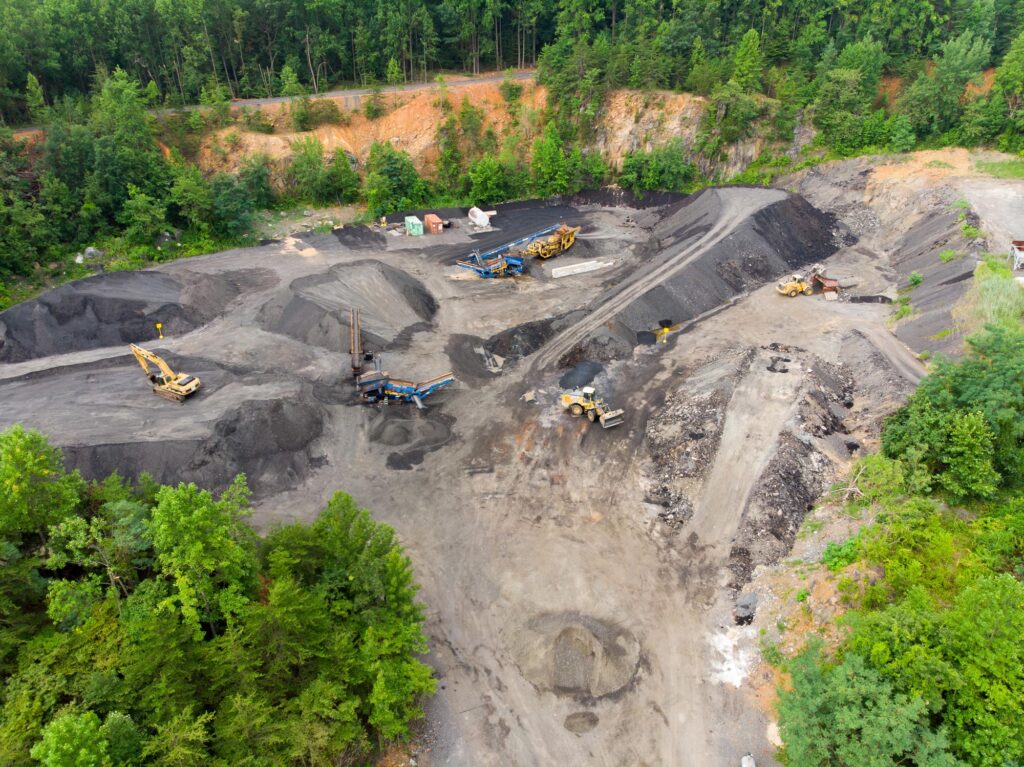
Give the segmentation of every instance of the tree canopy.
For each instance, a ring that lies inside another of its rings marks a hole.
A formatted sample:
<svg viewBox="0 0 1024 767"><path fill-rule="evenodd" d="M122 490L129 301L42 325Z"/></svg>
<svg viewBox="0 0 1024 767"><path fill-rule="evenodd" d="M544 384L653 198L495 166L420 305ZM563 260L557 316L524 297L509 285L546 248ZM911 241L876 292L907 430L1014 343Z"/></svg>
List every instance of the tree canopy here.
<svg viewBox="0 0 1024 767"><path fill-rule="evenodd" d="M41 764L47 767L115 767L143 765L330 765L367 758L377 745L407 736L409 723L421 715L419 700L435 689L430 669L418 658L427 650L411 567L390 528L377 523L347 495L338 492L312 524L282 525L260 540L246 524L248 490L241 476L219 497L194 485L156 487L144 476L135 487L114 475L102 483L87 483L63 470L59 453L40 434L15 427L0 435L0 550L5 565L0 572L0 761L11 766Z"/></svg>

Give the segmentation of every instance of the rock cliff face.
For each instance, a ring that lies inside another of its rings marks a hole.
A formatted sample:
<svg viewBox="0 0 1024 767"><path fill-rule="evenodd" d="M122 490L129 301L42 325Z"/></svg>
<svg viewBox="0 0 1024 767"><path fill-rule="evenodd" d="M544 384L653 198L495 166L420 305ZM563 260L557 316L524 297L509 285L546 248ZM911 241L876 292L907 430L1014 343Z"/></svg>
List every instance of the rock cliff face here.
<svg viewBox="0 0 1024 767"><path fill-rule="evenodd" d="M340 149L361 164L365 162L373 141L388 142L411 156L420 173L432 178L437 160L436 128L447 118L439 91L433 89L386 95L388 110L386 116L370 121L360 111L362 96L353 94L333 97L343 116L341 124L328 124L306 133L293 132L286 105L274 104L261 107L273 121L276 130L271 134L247 131L236 125L217 132L206 138L197 159L206 171L237 171L246 157L259 153L272 159L277 177L287 166L295 139L310 135L318 137L328 154ZM688 149L695 144L708 101L697 94L623 89L609 92L598 118L591 146L612 166L618 168L627 153L661 146L676 138ZM502 96L497 82L453 84L448 92L448 102L457 107L464 99L483 112L483 130L491 130L499 139L516 132L526 153L540 128L539 116L548 101L545 87L526 81L518 110L512 110ZM768 145L764 137L756 136L727 146L721 158L700 158L701 172L726 179L745 169ZM807 142L814 131L806 124L794 146Z"/></svg>

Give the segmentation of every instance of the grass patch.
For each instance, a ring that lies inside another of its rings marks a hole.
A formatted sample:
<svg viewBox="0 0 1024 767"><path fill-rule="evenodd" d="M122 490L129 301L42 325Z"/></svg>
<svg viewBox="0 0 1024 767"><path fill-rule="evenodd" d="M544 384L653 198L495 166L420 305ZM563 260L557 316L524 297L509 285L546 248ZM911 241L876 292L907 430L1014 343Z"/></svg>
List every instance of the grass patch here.
<svg viewBox="0 0 1024 767"><path fill-rule="evenodd" d="M822 562L832 572L838 572L856 560L859 555L859 545L856 538L851 538L841 544L832 542L828 543L823 553Z"/></svg>
<svg viewBox="0 0 1024 767"><path fill-rule="evenodd" d="M969 241L980 238L982 233L980 229L966 222L964 222L960 228L965 239Z"/></svg>
<svg viewBox="0 0 1024 767"><path fill-rule="evenodd" d="M806 602L810 594L809 590L805 588L801 588L795 595L795 602L802 603Z"/></svg>
<svg viewBox="0 0 1024 767"><path fill-rule="evenodd" d="M1018 327L1024 314L1024 290L1014 278L1008 260L1002 257L988 254L976 268L971 288L953 310L953 315L959 329L966 335L974 332L989 324L1012 328Z"/></svg>
<svg viewBox="0 0 1024 767"><path fill-rule="evenodd" d="M953 165L944 161L938 160L933 160L928 162L926 167L933 168L952 169Z"/></svg>
<svg viewBox="0 0 1024 767"><path fill-rule="evenodd" d="M913 310L910 304L909 303L899 306L899 307L893 316L894 320L898 321L912 314Z"/></svg>
<svg viewBox="0 0 1024 767"><path fill-rule="evenodd" d="M1019 179L1024 178L1024 159L1012 159L1014 160L996 161L980 161L976 163L976 168L980 171L996 178L1013 179Z"/></svg>
<svg viewBox="0 0 1024 767"><path fill-rule="evenodd" d="M945 249L939 253L939 258L942 263L947 263L958 258L959 254L953 249Z"/></svg>
<svg viewBox="0 0 1024 767"><path fill-rule="evenodd" d="M953 332L951 328L946 328L934 334L930 338L933 340L940 340L948 336Z"/></svg>

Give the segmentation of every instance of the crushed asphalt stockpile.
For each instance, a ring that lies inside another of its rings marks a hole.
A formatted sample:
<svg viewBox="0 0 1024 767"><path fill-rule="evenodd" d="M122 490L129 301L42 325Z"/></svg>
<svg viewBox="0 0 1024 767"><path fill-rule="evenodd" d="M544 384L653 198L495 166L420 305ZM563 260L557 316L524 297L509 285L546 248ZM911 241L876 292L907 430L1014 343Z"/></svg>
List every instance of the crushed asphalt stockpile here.
<svg viewBox="0 0 1024 767"><path fill-rule="evenodd" d="M774 280L791 271L797 271L831 255L843 244L847 236L832 216L819 211L798 196L789 196L763 208L739 223L733 231L696 259L623 309L616 318L633 335L659 327L660 322L682 323L695 318L766 282ZM682 203L654 229L652 247L660 251L673 249L698 227L714 226L714 197L704 193Z"/></svg>
<svg viewBox="0 0 1024 767"><path fill-rule="evenodd" d="M970 243L965 240L962 228L964 223L977 227L980 221L972 212L964 212L964 220L947 208L922 217L899 240L890 258L892 266L900 276L899 286L913 311L896 325L896 336L914 350L957 354L963 346L963 336L957 331L950 311L967 289L982 251L981 242ZM915 287L908 279L915 272L921 276L922 282ZM946 252L946 262L939 256Z"/></svg>
<svg viewBox="0 0 1024 767"><path fill-rule="evenodd" d="M156 271L116 272L99 275L62 286L0 313L0 362L18 362L52 355L135 342L143 343L156 338L155 323L160 322L166 334L180 335L204 325L217 316L243 291L273 283L275 276L267 270L247 269L212 275L180 271L173 276Z"/></svg>
<svg viewBox="0 0 1024 767"><path fill-rule="evenodd" d="M79 469L85 477L102 478L115 471L124 476L133 477L147 471L158 483L194 482L202 487L218 492L226 488L238 473L244 473L254 496L258 498L296 486L323 461L312 448L312 444L323 432L323 412L309 396L300 399L255 400L243 401L216 421L211 434L203 439L168 439L86 445L70 445L62 448L68 470Z"/></svg>
<svg viewBox="0 0 1024 767"><path fill-rule="evenodd" d="M778 182L795 189L817 207L834 214L860 238L860 246L888 271L888 283L896 282L901 295L888 291L890 299L909 302L910 314L897 322L895 335L913 350L957 356L963 350L963 335L951 313L970 285L971 274L987 244L982 239L966 239L964 225L982 229L982 223L963 197L971 195L954 177L944 182L926 180L927 173L913 167L913 161L900 171L903 161L898 159L887 168L874 159L858 158L819 166ZM874 292L859 284L847 291L851 299ZM923 278L917 288L909 283L910 275L916 272ZM1003 189L995 195L1001 199L1013 200Z"/></svg>
<svg viewBox="0 0 1024 767"><path fill-rule="evenodd" d="M585 359L604 361L622 357L660 326L683 323L708 314L755 287L828 257L852 238L846 228L799 197L774 189L732 187L707 189L661 211L648 241L640 253L643 263L611 280L606 292L590 305L584 318L556 335L534 360L537 370L551 365L570 367Z"/></svg>
<svg viewBox="0 0 1024 767"><path fill-rule="evenodd" d="M284 335L307 344L335 351L349 349L349 308L359 308L363 340L366 348L381 349L390 348L405 331L432 320L437 309L435 298L421 283L404 272L380 262L370 260L332 266L324 272L295 280L264 305L259 312L258 321L264 330Z"/></svg>

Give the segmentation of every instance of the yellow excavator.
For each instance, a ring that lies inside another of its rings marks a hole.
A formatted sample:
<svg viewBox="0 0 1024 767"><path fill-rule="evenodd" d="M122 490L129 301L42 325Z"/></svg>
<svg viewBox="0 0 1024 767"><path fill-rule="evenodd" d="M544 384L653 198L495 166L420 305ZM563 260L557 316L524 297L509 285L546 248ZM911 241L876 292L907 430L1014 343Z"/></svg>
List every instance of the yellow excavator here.
<svg viewBox="0 0 1024 767"><path fill-rule="evenodd" d="M198 378L188 374L174 372L165 360L159 356L134 344L130 344L130 349L139 363L147 377L153 385L153 391L156 395L182 404L187 398L199 390L201 384Z"/></svg>
<svg viewBox="0 0 1024 767"><path fill-rule="evenodd" d="M610 409L604 401L596 397L594 387L588 386L579 389L575 389L561 393L561 406L577 417L585 414L591 423L599 421L603 428L608 429L623 423L624 410L620 409L614 410Z"/></svg>
<svg viewBox="0 0 1024 767"><path fill-rule="evenodd" d="M548 237L531 242L524 252L524 255L536 257L542 259L547 259L567 250L574 244L577 233L581 230L581 226L571 227L563 224Z"/></svg>

